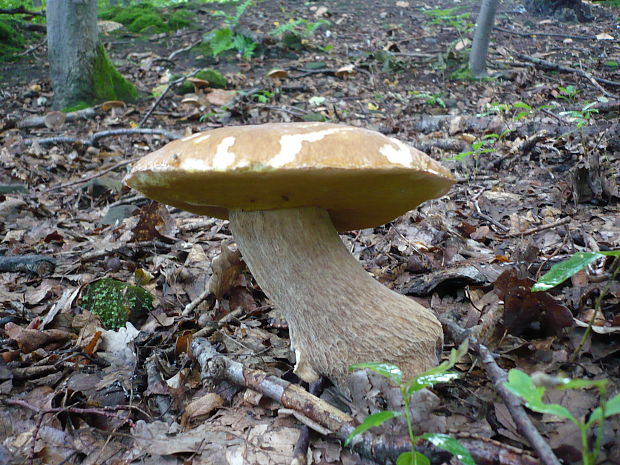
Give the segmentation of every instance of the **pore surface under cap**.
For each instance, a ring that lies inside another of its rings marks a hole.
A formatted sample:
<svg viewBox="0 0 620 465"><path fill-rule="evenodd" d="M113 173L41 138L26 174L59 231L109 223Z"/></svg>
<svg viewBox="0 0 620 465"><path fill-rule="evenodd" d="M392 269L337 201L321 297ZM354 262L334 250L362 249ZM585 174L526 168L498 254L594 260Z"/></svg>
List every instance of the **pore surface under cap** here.
<svg viewBox="0 0 620 465"><path fill-rule="evenodd" d="M376 132L343 125L323 123L275 123L262 125L226 127L196 134L173 142L139 160L126 179L127 184L155 200L193 212L228 219L228 210L235 209L252 211L314 206L327 209L337 230L361 229L386 223L423 202L444 194L454 180L447 170L423 153L399 141Z"/></svg>

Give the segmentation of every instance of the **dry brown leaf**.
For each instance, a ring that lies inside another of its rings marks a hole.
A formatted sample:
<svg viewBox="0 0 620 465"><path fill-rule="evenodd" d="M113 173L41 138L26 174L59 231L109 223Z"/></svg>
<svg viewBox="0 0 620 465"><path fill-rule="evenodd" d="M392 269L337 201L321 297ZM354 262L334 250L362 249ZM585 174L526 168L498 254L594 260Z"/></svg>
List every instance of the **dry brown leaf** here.
<svg viewBox="0 0 620 465"><path fill-rule="evenodd" d="M220 106L229 104L236 96L237 92L233 90L214 89L207 94L206 99L211 104Z"/></svg>

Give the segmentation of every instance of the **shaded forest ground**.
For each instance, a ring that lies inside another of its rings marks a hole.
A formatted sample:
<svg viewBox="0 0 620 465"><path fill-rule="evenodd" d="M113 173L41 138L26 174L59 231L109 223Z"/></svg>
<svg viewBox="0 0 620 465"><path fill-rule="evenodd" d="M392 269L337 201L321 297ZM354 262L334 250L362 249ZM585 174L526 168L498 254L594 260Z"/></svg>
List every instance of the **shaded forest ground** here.
<svg viewBox="0 0 620 465"><path fill-rule="evenodd" d="M242 59L233 52L213 58L199 46L182 52L221 22L212 5L190 6L195 23L174 33L137 35L122 29L101 37L121 71L141 89L141 101L130 105L103 104L83 118L63 122L33 120L49 112L51 97L44 44L32 41L33 48L20 62L2 65L0 156L0 191L0 252L4 258L36 254L52 258L0 273L0 396L23 403L0 406L0 463L251 463L289 463L300 424L265 398L220 382L213 392L202 387L199 370L187 350L191 336L204 335L236 361L294 381L286 326L238 260L226 222L155 205L121 185L130 162L168 142L162 133L96 136L103 131L154 127L180 136L219 126L283 121L326 120L374 129L417 146L452 169L459 180L450 193L382 227L343 234L343 240L370 273L389 287L417 299L465 327L475 326L489 314L504 317L483 337L502 367L609 380L609 395L618 394L620 375L620 285L610 277L611 261L598 262L549 293L530 294L531 281L575 252L620 249L619 181L620 165L620 24L617 10L592 5L593 22L576 23L567 10L548 17L530 17L518 3L502 2L490 54L491 80L463 80L471 20L457 15L477 11L477 3L349 2L264 1L248 9L236 27L259 43L253 58ZM436 387L428 411L418 412L417 425L472 440L472 447L530 449L478 362L468 359L458 366L462 379ZM84 303L84 286L103 277L140 284L155 296L152 312L131 318L137 331L104 331ZM580 440L576 427L549 414L531 416L558 456L568 462L579 461ZM176 76L211 67L227 77L226 89L199 88L183 95L172 91L157 99ZM360 463L361 459L330 438L315 435L309 449L315 463ZM269 34L277 25L298 18L330 22L299 42L286 42ZM599 402L592 390L550 391L549 400L568 406L579 417L586 416ZM601 463L620 463L620 422L616 416L606 424ZM572 360L600 294L604 294L593 335ZM518 455L517 463L531 463L528 455ZM204 300L198 300L206 286L212 291ZM68 405L83 408L70 414Z"/></svg>

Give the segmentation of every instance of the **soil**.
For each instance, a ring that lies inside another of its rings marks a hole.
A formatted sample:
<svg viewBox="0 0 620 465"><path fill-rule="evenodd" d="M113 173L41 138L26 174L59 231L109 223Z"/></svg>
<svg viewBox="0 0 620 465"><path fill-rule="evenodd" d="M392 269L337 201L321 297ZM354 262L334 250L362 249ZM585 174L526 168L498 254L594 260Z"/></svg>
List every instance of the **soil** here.
<svg viewBox="0 0 620 465"><path fill-rule="evenodd" d="M553 266L577 253L620 250L620 25L618 9L592 4L593 22L570 22L570 12L562 10L549 17L530 16L518 2L501 2L489 54L489 79L467 80L466 64L478 2L336 1L263 1L249 8L235 29L258 42L254 57L244 60L232 51L213 58L201 47L188 48L223 21L213 10L235 11L231 5L185 5L195 13L193 27L168 34L140 35L121 30L101 37L118 69L141 90L139 104L96 106L93 115L49 127L24 121L48 113L53 95L48 79L45 44L33 47L20 62L0 65L0 258L45 255L54 270L24 266L0 272L0 398L23 403L0 404L0 463L132 463L290 463L301 424L271 400L223 381L204 387L189 346L194 333L206 334L219 351L248 366L296 383L286 325L239 260L226 221L202 218L149 202L121 183L131 161L168 143L170 133L181 136L222 126L284 121L331 121L372 129L419 147L452 170L458 180L450 193L382 226L341 235L346 245L372 275L389 287L419 301L465 328L484 326L479 339L492 350L501 368L606 381L609 399L620 392L620 283L614 258L599 259L550 292L530 293L531 285ZM515 463L531 463L532 449L496 392L483 366L472 355L455 366L461 378L435 386L427 399L432 408L416 410L416 431L445 432L467 443L480 464L485 446L498 456L518 452ZM81 300L84 285L108 277L141 285L156 297L152 313L121 333L103 329ZM576 426L553 415L527 412L560 460L578 463L582 443ZM163 93L173 76L213 67L228 78L228 92L200 89L194 94ZM368 463L329 435L314 434L309 445L312 463ZM290 49L268 32L296 17L330 22L302 41L302 49ZM577 418L587 418L600 402L597 390L547 390L546 399L570 408ZM617 415L605 422L598 463L620 463L620 421ZM158 131L91 138L97 132L139 127ZM456 344L447 331L444 358ZM278 79L266 76L274 68L287 71ZM590 320L595 330L580 343ZM196 301L207 285L212 292L204 300ZM461 7L446 19L447 8Z"/></svg>

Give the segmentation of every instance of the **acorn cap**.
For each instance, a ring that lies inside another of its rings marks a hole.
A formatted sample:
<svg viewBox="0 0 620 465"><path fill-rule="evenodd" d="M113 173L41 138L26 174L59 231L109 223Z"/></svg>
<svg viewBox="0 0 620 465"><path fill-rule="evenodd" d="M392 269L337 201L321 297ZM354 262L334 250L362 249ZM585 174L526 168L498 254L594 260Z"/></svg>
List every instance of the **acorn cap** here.
<svg viewBox="0 0 620 465"><path fill-rule="evenodd" d="M128 185L154 200L195 213L226 219L230 209L250 211L316 206L327 210L336 228L341 231L371 227L383 224L414 208L424 201L446 194L454 180L450 172L422 152L399 141L370 130L330 123L271 123L273 124L224 127L174 141L139 160L125 180Z"/></svg>

